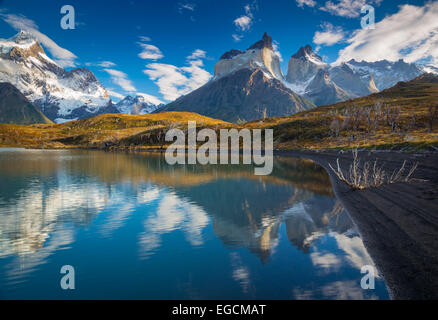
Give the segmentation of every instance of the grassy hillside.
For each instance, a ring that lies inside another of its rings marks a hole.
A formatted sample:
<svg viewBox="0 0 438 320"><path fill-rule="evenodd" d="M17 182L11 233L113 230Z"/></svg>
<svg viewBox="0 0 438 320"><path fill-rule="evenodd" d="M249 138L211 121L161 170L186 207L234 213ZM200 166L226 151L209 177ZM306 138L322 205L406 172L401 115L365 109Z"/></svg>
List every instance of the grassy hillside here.
<svg viewBox="0 0 438 320"><path fill-rule="evenodd" d="M293 149L350 148L357 147L391 149L426 149L438 146L438 76L426 74L408 82L401 82L391 88L372 95L318 108L287 117L272 118L249 123L245 126L254 127L273 128L276 147L280 149Z"/></svg>
<svg viewBox="0 0 438 320"><path fill-rule="evenodd" d="M25 126L21 125L0 125L0 146L38 148L105 148L117 146L127 139L131 139L133 145L137 146L140 144L134 137L151 136L155 136L159 133L165 132L171 128L181 127L182 129L186 127L189 120L196 121L198 125L214 127L225 127L230 125L228 123L192 113L178 112L165 112L165 113L142 115L108 114L99 115L92 118L59 124L37 124ZM146 147L161 147L162 143L158 144L145 146ZM129 145L125 143L125 146L129 147Z"/></svg>
<svg viewBox="0 0 438 320"><path fill-rule="evenodd" d="M365 148L396 149L416 150L438 148L438 77L426 74L408 82L399 83L392 88L373 95L336 104L317 108L286 117L269 118L238 125L206 117L195 113L179 112L168 112L146 115L105 114L88 119L59 124L42 124L25 126L15 125L0 125L0 146L9 146L39 148L103 148L115 150L162 148L166 146L165 133L172 128L186 129L188 120L195 120L199 129L207 127L217 130L221 128L274 128L274 144L276 149L311 149L354 148L358 146Z"/></svg>
<svg viewBox="0 0 438 320"><path fill-rule="evenodd" d="M12 124L18 124L53 123L48 118L43 115L41 111L28 101L26 97L17 89L12 85L8 83L0 83L0 123Z"/></svg>

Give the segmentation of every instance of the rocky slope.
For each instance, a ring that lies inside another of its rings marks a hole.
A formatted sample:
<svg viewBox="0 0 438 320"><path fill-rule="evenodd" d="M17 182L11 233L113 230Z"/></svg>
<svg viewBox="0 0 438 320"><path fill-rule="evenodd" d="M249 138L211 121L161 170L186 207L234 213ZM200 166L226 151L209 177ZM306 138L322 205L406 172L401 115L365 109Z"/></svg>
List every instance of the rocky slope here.
<svg viewBox="0 0 438 320"><path fill-rule="evenodd" d="M347 100L351 98L351 93L347 92L336 84L331 78L327 70L323 69L319 69L317 73L312 79L306 89L305 97L312 101L317 105L323 105L328 104L332 101L343 101Z"/></svg>
<svg viewBox="0 0 438 320"><path fill-rule="evenodd" d="M63 122L71 120L84 118L103 113L111 113L118 112L114 106L106 91L94 75L87 69L81 68L72 70L68 72L59 66L47 56L38 41L29 33L22 31L8 40L0 39L0 82L7 82L12 84L23 93L25 97L41 110L47 117L56 122Z"/></svg>
<svg viewBox="0 0 438 320"><path fill-rule="evenodd" d="M339 66L329 69L328 72L330 76L334 83L335 83L344 90L352 97L359 97L366 96L372 93L378 92L379 90L376 86L374 79L375 75L371 72L365 73L358 72L348 64L343 63Z"/></svg>
<svg viewBox="0 0 438 320"><path fill-rule="evenodd" d="M49 119L42 114L42 112L29 102L25 96L16 88L12 85L8 83L0 83L0 124L10 124L12 123L25 125L39 123L52 123Z"/></svg>

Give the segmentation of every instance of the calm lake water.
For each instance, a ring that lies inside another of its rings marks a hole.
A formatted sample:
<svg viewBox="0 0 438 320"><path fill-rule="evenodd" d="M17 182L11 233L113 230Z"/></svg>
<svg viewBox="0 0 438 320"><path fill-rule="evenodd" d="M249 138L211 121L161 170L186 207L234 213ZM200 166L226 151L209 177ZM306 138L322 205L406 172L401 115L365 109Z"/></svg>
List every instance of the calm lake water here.
<svg viewBox="0 0 438 320"><path fill-rule="evenodd" d="M327 172L311 161L288 158L276 158L272 176L256 177L251 166L168 166L161 155L112 153L96 151L42 151L11 149L0 149L0 299L284 299L389 299L383 278L377 277L374 290L363 290L360 285L362 265L374 265L352 221L333 193ZM62 291L60 269L64 264L75 267L76 290Z"/></svg>

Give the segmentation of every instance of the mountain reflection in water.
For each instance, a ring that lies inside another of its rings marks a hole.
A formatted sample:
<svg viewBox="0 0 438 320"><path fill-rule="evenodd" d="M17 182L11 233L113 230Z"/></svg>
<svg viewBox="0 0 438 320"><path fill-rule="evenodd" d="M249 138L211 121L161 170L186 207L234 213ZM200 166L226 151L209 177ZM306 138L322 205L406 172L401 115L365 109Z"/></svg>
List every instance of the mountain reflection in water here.
<svg viewBox="0 0 438 320"><path fill-rule="evenodd" d="M0 298L35 298L84 299L106 298L165 299L230 299L239 298L294 299L348 299L389 298L382 278L376 279L376 290L361 290L361 266L373 264L352 221L333 194L327 173L312 161L289 158L275 158L273 175L255 177L253 167L246 165L168 166L161 155L110 153L95 151L51 151L0 149ZM59 288L60 267L68 263L76 269L77 289L68 294Z"/></svg>

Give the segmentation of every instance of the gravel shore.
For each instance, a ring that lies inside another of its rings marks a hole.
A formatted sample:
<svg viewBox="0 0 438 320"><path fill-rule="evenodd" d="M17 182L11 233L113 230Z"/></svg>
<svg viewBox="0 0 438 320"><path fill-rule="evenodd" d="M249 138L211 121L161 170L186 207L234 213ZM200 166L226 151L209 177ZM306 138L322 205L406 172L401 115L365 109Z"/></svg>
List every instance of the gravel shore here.
<svg viewBox="0 0 438 320"><path fill-rule="evenodd" d="M313 160L325 168L329 174L336 194L355 222L361 234L366 247L384 277L392 299L438 299L438 153L430 153L410 154L394 152L375 152L363 151L359 152L359 158L362 162L378 160L379 165L384 165L385 171L390 172L401 167L405 159L408 163L419 162L419 166L412 177L412 181L408 183L399 183L361 190L351 190L346 184L339 180L329 167L329 162L333 166L339 158L342 169L347 170L352 162L352 152L332 152L284 151L277 154L306 158Z"/></svg>

